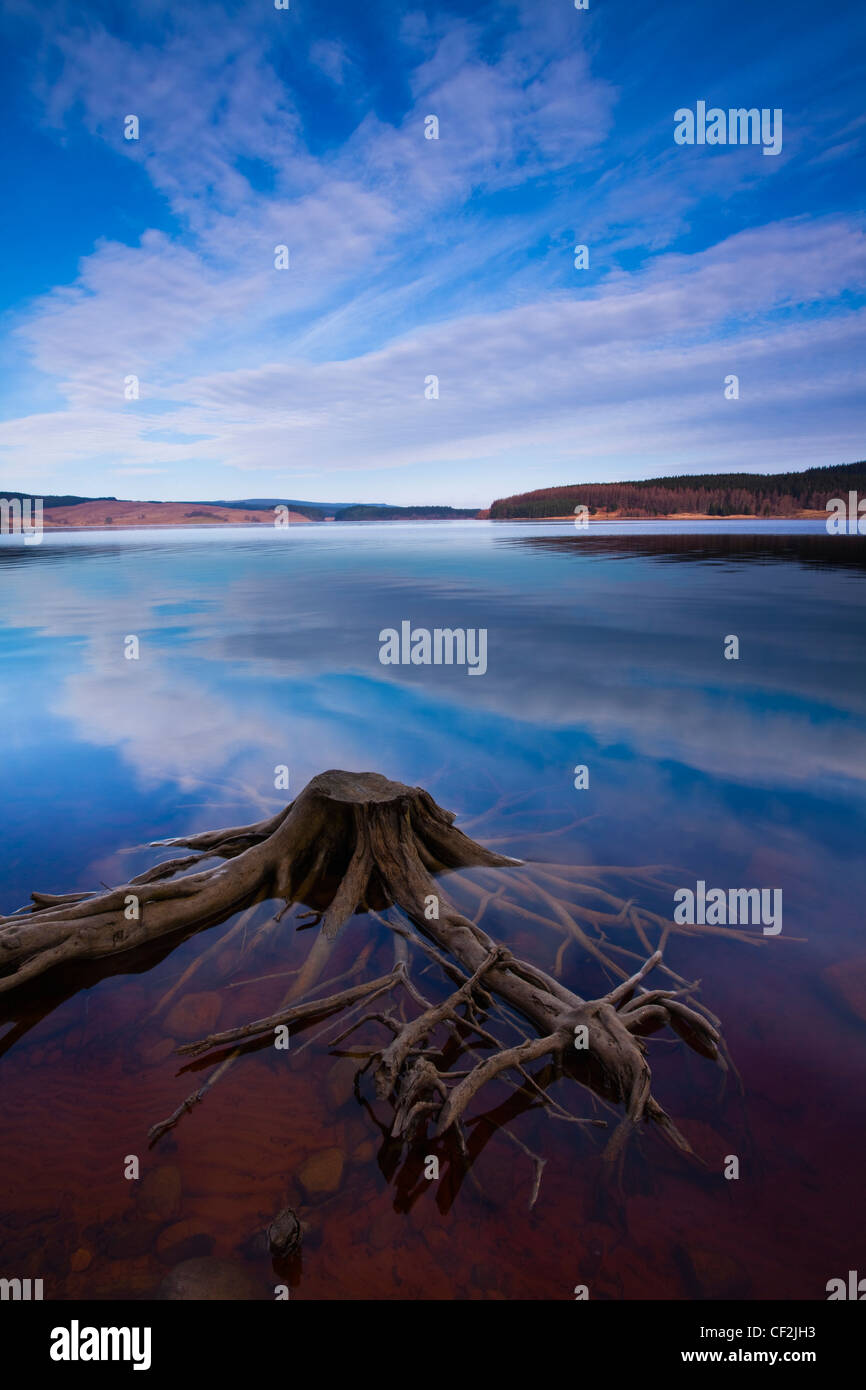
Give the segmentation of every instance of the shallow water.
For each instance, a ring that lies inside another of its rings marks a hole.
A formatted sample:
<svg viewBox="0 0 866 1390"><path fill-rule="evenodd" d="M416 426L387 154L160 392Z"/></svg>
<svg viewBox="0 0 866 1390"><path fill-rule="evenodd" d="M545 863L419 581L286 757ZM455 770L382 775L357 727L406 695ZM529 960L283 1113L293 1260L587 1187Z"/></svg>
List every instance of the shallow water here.
<svg viewBox="0 0 866 1390"><path fill-rule="evenodd" d="M547 1161L531 1212L532 1160L494 1126L512 1114L514 1092L503 1085L474 1109L472 1178L423 1179L424 1144L401 1166L382 1144L386 1106L353 1095L327 1046L296 1033L289 1054L247 1051L175 1130L149 1151L145 1134L211 1073L212 1064L182 1074L169 1044L271 1012L314 939L289 917L265 940L255 936L275 905L261 904L223 947L238 918L155 952L54 979L51 992L5 1002L0 1033L4 1125L0 1157L0 1274L45 1278L45 1297L152 1297L171 1266L192 1253L234 1260L258 1297L271 1298L278 1273L251 1238L289 1200L309 1222L302 1260L283 1271L295 1298L570 1298L580 1282L597 1298L824 1298L826 1281L858 1265L866 998L843 1000L832 966L862 957L866 667L863 608L866 541L826 535L821 523L605 523L583 533L563 524L399 523L214 531L47 534L39 547L0 540L3 866L0 910L17 909L34 889L60 892L123 881L153 862L148 840L262 818L325 768L372 769L427 789L464 824L491 811L470 833L534 864L678 865L677 884L782 889L784 930L755 944L674 937L665 956L720 1018L743 1087L663 1033L648 1042L656 1095L707 1162L692 1166L649 1132L630 1148L619 1191L600 1182L599 1132L530 1110L512 1119L513 1134ZM379 663L379 632L407 620L415 627L486 628L488 671ZM394 960L391 933L362 916L346 926L329 973L346 973L369 946L364 969L382 974ZM497 904L483 925L550 970L561 938ZM581 993L603 992L605 979L573 946L562 959L563 980ZM339 1178L334 1192L311 1193L310 1160L328 1149ZM613 874L611 889L667 912L671 897ZM555 1094L582 1115L595 1114L588 1094L559 1082ZM131 1154L141 1159L142 1182L123 1178ZM289 792L274 790L275 767L289 767ZM722 1177L726 1155L740 1158L740 1178ZM739 661L722 656L728 635L740 637ZM574 789L575 765L589 767L590 787ZM166 993L197 960L201 965L166 1003ZM140 640L139 660L123 658L130 634Z"/></svg>

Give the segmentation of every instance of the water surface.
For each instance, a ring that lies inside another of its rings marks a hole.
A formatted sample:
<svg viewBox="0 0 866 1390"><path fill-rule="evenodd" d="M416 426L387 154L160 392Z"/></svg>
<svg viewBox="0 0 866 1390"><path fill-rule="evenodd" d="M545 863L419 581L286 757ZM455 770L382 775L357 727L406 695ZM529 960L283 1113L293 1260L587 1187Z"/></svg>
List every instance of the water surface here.
<svg viewBox="0 0 866 1390"><path fill-rule="evenodd" d="M651 1133L631 1148L620 1194L600 1187L597 1135L530 1110L513 1119L514 1134L547 1159L540 1196L530 1212L530 1160L494 1128L505 1087L477 1108L475 1181L424 1183L419 1153L396 1169L375 1121L387 1112L349 1095L326 1045L245 1054L170 1136L148 1151L145 1134L210 1072L178 1073L171 1008L188 993L207 995L223 1029L272 1010L313 939L291 919L249 951L271 904L220 949L237 918L141 958L53 982L51 994L4 1005L1 1270L46 1278L46 1297L152 1297L177 1254L208 1252L243 1263L262 1298L273 1297L274 1270L248 1239L287 1199L307 1207L312 1229L301 1266L292 1270L293 1298L568 1298L582 1281L596 1298L823 1298L826 1281L856 1266L866 1000L840 997L835 964L862 961L866 666L863 613L866 541L826 535L821 523L607 523L581 532L566 524L333 523L278 530L47 533L39 547L0 538L2 911L17 909L33 889L62 892L122 881L152 862L148 840L262 818L325 768L370 769L427 789L484 840L526 860L592 865L677 865L683 884L782 888L784 932L759 944L673 940L668 957L721 1019L742 1086L661 1033L649 1042L655 1093L707 1161L704 1170L682 1161ZM481 678L456 667L382 666L378 634L407 620L415 627L486 628L489 666ZM359 916L345 930L333 972L348 971L368 945L370 971L389 969L394 947L388 931ZM484 924L549 970L560 942L499 904ZM336 1192L311 1199L298 1180L310 1158L331 1148L344 1157ZM606 985L574 949L563 958L563 979L582 994ZM153 1177L146 1202L122 1170L131 1153ZM166 993L206 951L210 955L162 1008ZM722 1178L726 1155L740 1158L740 1179ZM572 1085L568 1102L591 1115L590 1101ZM589 768L589 788L574 790L574 766ZM274 789L275 768L289 768L289 792ZM728 636L739 637L739 661L723 658ZM139 638L139 660L124 659L127 637Z"/></svg>

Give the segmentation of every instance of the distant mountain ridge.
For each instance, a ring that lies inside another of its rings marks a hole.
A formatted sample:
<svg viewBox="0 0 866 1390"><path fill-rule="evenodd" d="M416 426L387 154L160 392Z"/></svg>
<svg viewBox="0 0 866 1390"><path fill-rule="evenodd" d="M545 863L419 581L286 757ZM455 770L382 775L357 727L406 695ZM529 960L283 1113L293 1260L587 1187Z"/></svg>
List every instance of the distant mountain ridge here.
<svg viewBox="0 0 866 1390"><path fill-rule="evenodd" d="M209 501L197 500L165 502L156 499L137 501L108 496L92 498L74 494L60 495L41 494L46 523L52 525L132 525L137 520L147 524L182 524L186 522L230 522L232 513L243 513L246 521L261 522L274 520L274 508L287 506L290 521L322 522L328 519L360 520L403 519L457 519L478 517L478 508L460 509L444 505L418 505L402 506L390 504L312 502L285 498L258 498ZM40 494L10 490L0 494L8 500L35 500Z"/></svg>
<svg viewBox="0 0 866 1390"><path fill-rule="evenodd" d="M43 507L42 524L46 529L91 529L192 526L236 526L256 524L273 529L277 515L273 509L231 508L211 503L126 501L115 499L78 500L72 505ZM303 514L288 507L280 517L292 525L317 525L323 518Z"/></svg>
<svg viewBox="0 0 866 1390"><path fill-rule="evenodd" d="M117 498L113 496L86 497L77 495L56 495L17 491L13 490L0 491L0 496L9 500L16 499L20 501L26 500L41 499L45 508L73 506L85 503L104 501L109 502L118 502Z"/></svg>
<svg viewBox="0 0 866 1390"><path fill-rule="evenodd" d="M297 512L317 520L329 515L341 520L416 519L440 519L473 518L478 515L478 508L459 509L447 505L431 504L402 505L383 503L322 503L280 498L265 499L258 498L239 501L224 501L214 504L195 504L200 505L218 505L231 508L246 509L271 509L282 504Z"/></svg>
<svg viewBox="0 0 866 1390"><path fill-rule="evenodd" d="M381 509L390 510L390 505L385 503L371 504L320 502L275 497L273 498L256 498L236 500L221 499L213 503L198 503L194 505L216 505L236 509L250 509L263 510L272 509L277 506L287 506L291 509L302 514L314 514L316 518L327 515L333 515L359 505L374 505Z"/></svg>

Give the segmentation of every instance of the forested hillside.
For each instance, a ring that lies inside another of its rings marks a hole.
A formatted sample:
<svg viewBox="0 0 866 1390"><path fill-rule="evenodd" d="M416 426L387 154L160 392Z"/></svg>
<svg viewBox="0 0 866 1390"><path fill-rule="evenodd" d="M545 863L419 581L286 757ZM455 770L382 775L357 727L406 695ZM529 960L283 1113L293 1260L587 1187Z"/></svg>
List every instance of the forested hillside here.
<svg viewBox="0 0 866 1390"><path fill-rule="evenodd" d="M494 501L490 509L491 519L550 517L570 514L578 504L587 505L591 514L614 511L626 516L641 517L661 516L673 513L693 513L721 516L731 515L784 516L803 510L824 510L830 497L845 496L850 489L866 494L866 461L853 464L809 469L802 472L771 474L729 474L683 475L629 482L574 484L537 490Z"/></svg>

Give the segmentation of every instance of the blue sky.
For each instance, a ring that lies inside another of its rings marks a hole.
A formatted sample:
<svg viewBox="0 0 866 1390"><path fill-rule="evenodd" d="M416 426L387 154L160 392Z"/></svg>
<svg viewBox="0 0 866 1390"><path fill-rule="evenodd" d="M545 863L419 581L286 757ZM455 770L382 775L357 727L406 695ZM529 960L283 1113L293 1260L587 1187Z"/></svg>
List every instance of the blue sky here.
<svg viewBox="0 0 866 1390"><path fill-rule="evenodd" d="M493 497L538 486L679 472L800 468L863 458L864 277L864 6L686 0L654 4L536 0L521 4L389 5L291 0L287 12L257 3L36 4L10 0L1 29L2 178L6 196L0 235L0 488L173 499L272 496L486 505ZM677 146L673 112L697 104L783 110L783 150L772 158L756 146ZM290 269L274 269L274 246L289 246ZM574 269L575 244L589 246L589 269ZM138 116L140 139L124 140L124 118ZM739 376L739 400L725 399L725 376ZM426 116L439 118L439 140L424 139ZM139 399L125 400L124 380L139 378ZM439 399L425 397L425 379L437 376Z"/></svg>

